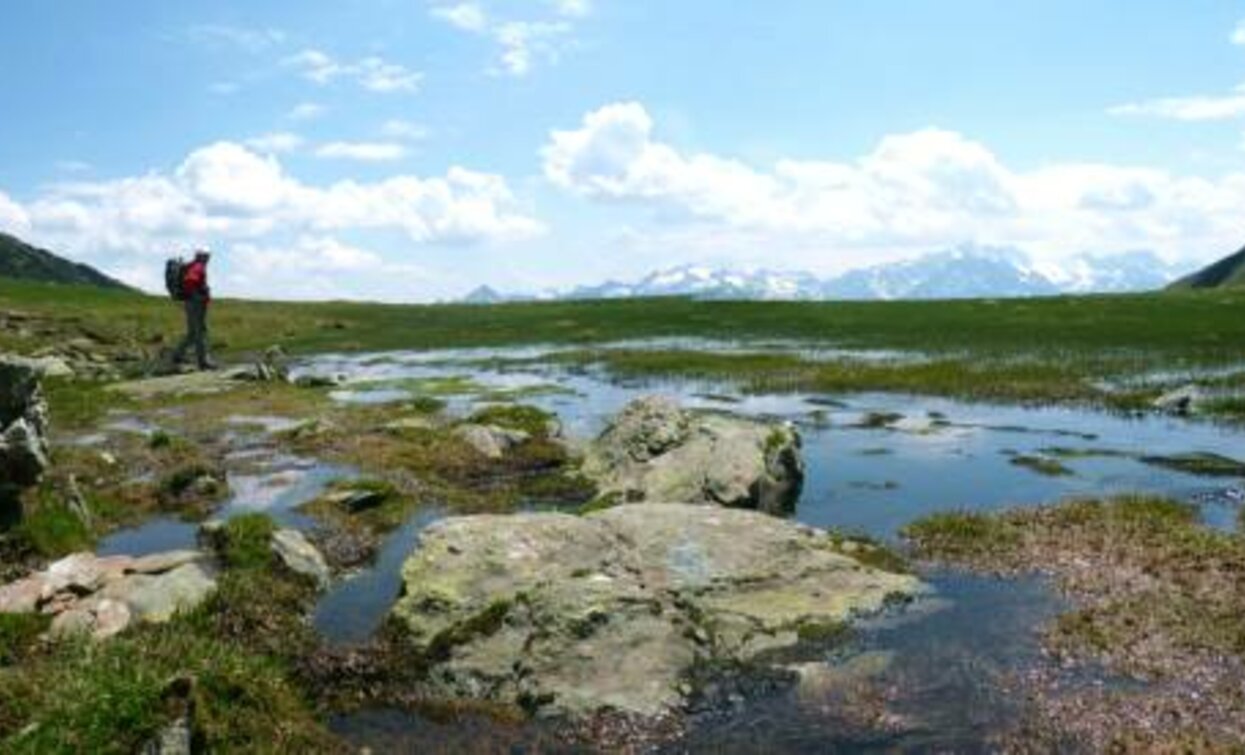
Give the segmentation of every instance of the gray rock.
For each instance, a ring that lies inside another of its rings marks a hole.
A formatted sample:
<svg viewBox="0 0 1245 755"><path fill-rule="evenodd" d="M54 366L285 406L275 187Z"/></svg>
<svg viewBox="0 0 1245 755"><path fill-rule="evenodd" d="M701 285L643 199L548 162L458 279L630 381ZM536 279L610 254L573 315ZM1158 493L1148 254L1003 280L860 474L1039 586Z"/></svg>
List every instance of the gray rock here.
<svg viewBox="0 0 1245 755"><path fill-rule="evenodd" d="M1160 411L1179 416L1186 416L1196 413L1208 398L1206 392L1195 384L1189 384L1163 394L1153 402L1153 406Z"/></svg>
<svg viewBox="0 0 1245 755"><path fill-rule="evenodd" d="M160 733L141 750L141 755L191 755L193 751L193 731L189 717L180 717L160 731Z"/></svg>
<svg viewBox="0 0 1245 755"><path fill-rule="evenodd" d="M503 458L506 453L516 446L530 439L530 435L524 432L489 425L467 424L455 428L454 434L465 442L486 458L497 460Z"/></svg>
<svg viewBox="0 0 1245 755"><path fill-rule="evenodd" d="M160 575L135 574L109 584L100 592L101 596L118 600L127 604L137 620L153 623L166 623L178 613L192 610L201 604L215 591L217 586L213 570L208 566L197 562L187 564Z"/></svg>
<svg viewBox="0 0 1245 755"><path fill-rule="evenodd" d="M653 717L676 710L687 700L686 672L699 660L754 661L765 651L798 645L801 628L833 625L883 609L893 596L914 594L924 589L915 577L876 570L840 553L826 533L756 512L669 504L624 505L586 517L550 513L452 518L429 527L403 570L404 592L394 613L432 665L431 679L446 695L504 702L543 701L548 712L578 715L609 709Z"/></svg>
<svg viewBox="0 0 1245 755"><path fill-rule="evenodd" d="M327 588L331 580L331 572L323 556L307 539L301 532L291 529L283 529L274 533L272 539L272 549L284 565L293 572L312 578L320 589Z"/></svg>
<svg viewBox="0 0 1245 755"><path fill-rule="evenodd" d="M76 374L73 368L64 358L48 355L50 356L34 357L5 356L4 360L9 363L24 367L32 371L40 378L72 378Z"/></svg>
<svg viewBox="0 0 1245 755"><path fill-rule="evenodd" d="M98 600L85 601L72 609L62 613L55 618L50 628L50 633L54 636L64 636L76 634L86 635L96 640L105 640L127 629L133 621L133 613L126 603L113 599L103 598Z"/></svg>
<svg viewBox="0 0 1245 755"><path fill-rule="evenodd" d="M38 381L38 374L29 367L5 358L0 358L0 488L19 489L37 484L48 465L47 410Z"/></svg>
<svg viewBox="0 0 1245 755"><path fill-rule="evenodd" d="M587 450L583 472L596 481L603 495L615 495L626 501L656 501L711 504L757 509L772 513L790 512L802 490L804 475L800 436L791 424L761 422L724 414L684 411L667 398L647 397L631 403Z"/></svg>

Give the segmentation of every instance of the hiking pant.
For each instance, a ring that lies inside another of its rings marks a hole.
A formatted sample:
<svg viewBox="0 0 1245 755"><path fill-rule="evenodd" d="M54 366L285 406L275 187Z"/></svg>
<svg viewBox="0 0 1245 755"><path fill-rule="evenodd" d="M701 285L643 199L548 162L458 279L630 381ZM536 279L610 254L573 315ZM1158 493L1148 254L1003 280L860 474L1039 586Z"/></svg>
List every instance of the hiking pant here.
<svg viewBox="0 0 1245 755"><path fill-rule="evenodd" d="M204 296L193 296L184 301L187 334L175 351L174 360L177 364L183 362L189 349L194 348L197 364L201 369L205 369L209 366L207 317L208 301Z"/></svg>

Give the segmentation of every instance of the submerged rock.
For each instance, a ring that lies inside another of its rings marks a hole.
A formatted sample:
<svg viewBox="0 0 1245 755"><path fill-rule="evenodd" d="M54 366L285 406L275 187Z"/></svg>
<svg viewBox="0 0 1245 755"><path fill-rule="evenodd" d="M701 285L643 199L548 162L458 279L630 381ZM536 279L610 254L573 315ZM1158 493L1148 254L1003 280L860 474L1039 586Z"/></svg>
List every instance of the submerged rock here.
<svg viewBox="0 0 1245 755"><path fill-rule="evenodd" d="M690 691L684 679L697 663L708 661L755 661L763 651L793 646L809 634L884 608L893 597L911 595L923 589L915 577L873 569L840 552L831 537L820 531L754 512L667 504L624 505L585 517L551 513L454 518L435 524L423 533L420 548L403 567L405 590L394 614L432 665L432 682L450 696L521 704L542 711L576 715L608 710L653 717L682 708Z"/></svg>
<svg viewBox="0 0 1245 755"><path fill-rule="evenodd" d="M589 448L586 455L583 473L596 481L604 496L612 495L629 502L652 501L713 504L762 510L773 514L791 511L802 490L804 475L800 436L791 424L761 422L724 414L685 411L668 398L650 397L631 403Z"/></svg>

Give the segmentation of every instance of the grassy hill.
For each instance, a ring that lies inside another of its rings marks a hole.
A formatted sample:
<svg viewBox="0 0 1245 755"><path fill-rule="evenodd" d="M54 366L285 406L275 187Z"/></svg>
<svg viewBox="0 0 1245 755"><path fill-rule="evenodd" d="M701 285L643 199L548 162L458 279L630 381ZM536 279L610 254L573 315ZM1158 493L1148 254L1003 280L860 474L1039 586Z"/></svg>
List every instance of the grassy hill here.
<svg viewBox="0 0 1245 755"><path fill-rule="evenodd" d="M1170 289L1179 290L1245 287L1245 249L1242 250L1180 280L1171 285Z"/></svg>
<svg viewBox="0 0 1245 755"><path fill-rule="evenodd" d="M11 235L0 233L0 277L56 283L85 285L113 289L129 289L126 285L109 277L89 266L68 261L46 250L32 246Z"/></svg>

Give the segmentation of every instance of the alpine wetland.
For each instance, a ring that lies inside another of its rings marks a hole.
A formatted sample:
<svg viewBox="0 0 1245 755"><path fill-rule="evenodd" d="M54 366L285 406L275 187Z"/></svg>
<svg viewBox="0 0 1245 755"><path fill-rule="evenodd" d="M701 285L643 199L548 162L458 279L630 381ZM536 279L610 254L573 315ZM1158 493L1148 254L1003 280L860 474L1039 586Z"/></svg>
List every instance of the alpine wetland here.
<svg viewBox="0 0 1245 755"><path fill-rule="evenodd" d="M0 125L0 751L7 753L469 753L1242 752L1245 744L1245 261L1238 90L1245 21L1213 3L1136 5L1127 21L1065 0L986 9L979 3L733 5L612 0L364 2L135 4L120 9L19 0L0 32L0 83L26 106Z"/></svg>

